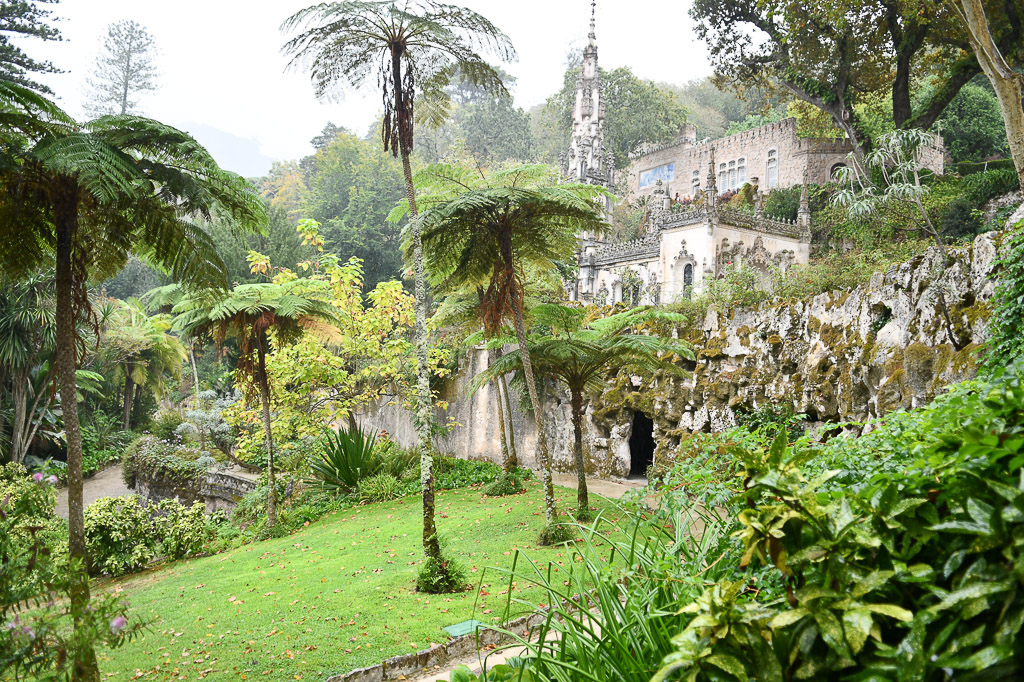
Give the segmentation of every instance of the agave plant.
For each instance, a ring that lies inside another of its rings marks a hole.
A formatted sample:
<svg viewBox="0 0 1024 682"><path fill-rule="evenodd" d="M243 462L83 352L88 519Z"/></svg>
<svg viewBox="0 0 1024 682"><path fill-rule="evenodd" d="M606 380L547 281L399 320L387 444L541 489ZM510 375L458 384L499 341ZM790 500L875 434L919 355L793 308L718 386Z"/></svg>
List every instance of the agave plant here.
<svg viewBox="0 0 1024 682"><path fill-rule="evenodd" d="M377 434L369 434L363 431L357 426L353 425L347 429L329 430L325 433L320 459L311 461L310 466L316 477L309 482L331 492L347 492L357 489L360 480L375 475L383 469L383 458L378 445Z"/></svg>

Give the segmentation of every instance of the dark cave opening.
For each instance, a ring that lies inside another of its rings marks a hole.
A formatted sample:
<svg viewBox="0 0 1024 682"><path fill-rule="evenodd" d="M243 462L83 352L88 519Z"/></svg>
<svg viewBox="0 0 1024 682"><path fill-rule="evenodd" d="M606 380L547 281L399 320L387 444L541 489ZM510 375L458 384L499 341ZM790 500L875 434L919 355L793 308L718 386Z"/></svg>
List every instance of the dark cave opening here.
<svg viewBox="0 0 1024 682"><path fill-rule="evenodd" d="M648 468L653 464L655 445L653 434L654 426L653 421L641 412L635 412L634 416L631 434L629 439L630 455L630 477L646 477Z"/></svg>

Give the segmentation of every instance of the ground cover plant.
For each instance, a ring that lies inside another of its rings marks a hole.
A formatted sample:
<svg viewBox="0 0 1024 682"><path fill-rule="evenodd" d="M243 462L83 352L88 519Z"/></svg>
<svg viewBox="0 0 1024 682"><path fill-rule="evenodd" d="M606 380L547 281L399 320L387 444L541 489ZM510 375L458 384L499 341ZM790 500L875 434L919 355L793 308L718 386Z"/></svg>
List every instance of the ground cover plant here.
<svg viewBox="0 0 1024 682"><path fill-rule="evenodd" d="M416 593L414 581L423 558L419 550L421 511L418 495L386 503L353 507L322 519L289 536L249 545L222 554L174 563L105 585L107 591L120 589L131 607L128 617L153 619L152 627L134 642L101 658L101 671L121 679L141 673L157 679L181 675L196 680L205 670L210 679L246 674L250 679L282 680L314 673L333 674L378 663L388 657L415 651L447 639L441 627L473 618L492 624L500 619L506 598L504 585L479 580L487 566L510 566L516 550L530 548L530 558L544 565L552 561L552 576L565 575L572 560L565 547L537 548L537 534L545 525L543 492L537 482L529 482L527 493L498 500L482 496L478 488L439 492L437 512L449 531L441 538L447 552L465 568L471 589L446 596ZM545 603L540 589L523 586L520 598ZM574 492L559 489L559 497L570 500Z"/></svg>

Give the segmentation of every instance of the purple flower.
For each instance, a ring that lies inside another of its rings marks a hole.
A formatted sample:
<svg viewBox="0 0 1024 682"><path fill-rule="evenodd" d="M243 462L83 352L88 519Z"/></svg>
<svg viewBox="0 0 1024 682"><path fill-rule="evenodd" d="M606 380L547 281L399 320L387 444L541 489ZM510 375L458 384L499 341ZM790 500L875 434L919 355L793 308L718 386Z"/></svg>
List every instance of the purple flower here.
<svg viewBox="0 0 1024 682"><path fill-rule="evenodd" d="M52 475L47 478L47 482L55 486L58 484L59 480L57 476L56 475Z"/></svg>
<svg viewBox="0 0 1024 682"><path fill-rule="evenodd" d="M33 639L35 634L33 629L28 626L24 626L21 630L21 634L25 635L28 639Z"/></svg>
<svg viewBox="0 0 1024 682"><path fill-rule="evenodd" d="M121 632L126 626L127 622L126 618L122 616L118 616L111 621L110 626L111 631L113 634L117 634Z"/></svg>
<svg viewBox="0 0 1024 682"><path fill-rule="evenodd" d="M36 472L33 476L33 480L38 483L43 481L44 477L44 475L40 472Z"/></svg>

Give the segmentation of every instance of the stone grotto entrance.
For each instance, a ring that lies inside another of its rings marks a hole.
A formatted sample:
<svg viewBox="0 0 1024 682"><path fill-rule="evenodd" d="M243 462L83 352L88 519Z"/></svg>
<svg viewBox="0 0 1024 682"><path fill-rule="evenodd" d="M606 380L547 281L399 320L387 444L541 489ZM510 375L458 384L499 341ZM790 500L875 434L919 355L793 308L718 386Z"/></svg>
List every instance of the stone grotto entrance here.
<svg viewBox="0 0 1024 682"><path fill-rule="evenodd" d="M645 477L649 466L653 463L655 444L653 433L654 426L653 421L641 412L635 412L629 441L630 453L630 477Z"/></svg>

